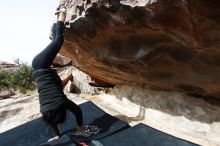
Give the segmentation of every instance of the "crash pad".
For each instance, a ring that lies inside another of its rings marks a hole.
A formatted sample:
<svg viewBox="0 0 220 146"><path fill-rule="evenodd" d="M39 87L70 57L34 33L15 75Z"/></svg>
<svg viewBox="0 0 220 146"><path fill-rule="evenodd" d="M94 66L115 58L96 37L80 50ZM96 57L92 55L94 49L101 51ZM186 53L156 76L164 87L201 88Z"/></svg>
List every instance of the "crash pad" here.
<svg viewBox="0 0 220 146"><path fill-rule="evenodd" d="M81 107L83 115L84 121L84 125L96 125L101 128L100 132L98 134L91 136L93 137L86 138L79 136L74 135L77 126L75 117L72 113L68 112L67 113L67 120L62 124L58 125L59 130L62 135L70 135L72 142L82 140L89 142L93 139L99 139L106 136L113 134L121 130L125 129L129 127L127 123L116 118L106 113L93 103L89 101L78 105ZM38 146L41 144L45 143L46 141L52 137L50 130L43 121L39 118L31 121L19 126L7 131L0 134L0 145L3 146L19 146L17 145L26 146Z"/></svg>
<svg viewBox="0 0 220 146"><path fill-rule="evenodd" d="M41 146L76 146L76 144L70 139L68 135L63 135L62 137L56 140L51 141L49 142L45 142L40 145Z"/></svg>
<svg viewBox="0 0 220 146"><path fill-rule="evenodd" d="M135 146L197 146L197 145L188 141L181 139L175 137L168 134L162 132L150 127L143 124L139 124L135 126L119 132L113 135L103 138L99 140L95 140L91 142L89 146Z"/></svg>

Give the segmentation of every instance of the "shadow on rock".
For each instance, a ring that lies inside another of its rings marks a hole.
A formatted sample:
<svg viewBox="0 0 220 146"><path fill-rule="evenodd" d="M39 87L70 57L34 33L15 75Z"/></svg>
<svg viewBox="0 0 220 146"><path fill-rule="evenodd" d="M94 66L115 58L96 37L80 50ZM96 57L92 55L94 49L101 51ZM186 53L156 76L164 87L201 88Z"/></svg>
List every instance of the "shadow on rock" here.
<svg viewBox="0 0 220 146"><path fill-rule="evenodd" d="M119 115L118 117L123 119L123 118L129 121L141 120L144 118L145 110L141 117L140 115L141 111L141 108L157 110L170 115L177 116L182 116L188 119L193 121L197 121L205 123L209 123L218 122L220 121L219 113L220 115L220 108L211 104L207 102L203 99L197 97L191 97L185 94L176 92L156 91L151 90L137 87L133 86L122 85L122 86L119 85L114 87L110 93L114 95L120 100L124 98L126 98L130 101L138 105L140 105L139 115L136 117L127 117Z"/></svg>

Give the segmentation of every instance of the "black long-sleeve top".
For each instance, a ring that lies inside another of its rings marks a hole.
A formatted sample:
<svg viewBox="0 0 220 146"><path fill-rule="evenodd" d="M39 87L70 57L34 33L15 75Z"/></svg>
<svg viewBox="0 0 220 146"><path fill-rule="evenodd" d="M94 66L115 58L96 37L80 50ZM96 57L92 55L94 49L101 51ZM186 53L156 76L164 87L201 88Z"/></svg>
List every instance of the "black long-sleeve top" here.
<svg viewBox="0 0 220 146"><path fill-rule="evenodd" d="M66 98L66 96L63 92L62 85L61 87L62 82L55 69L40 69L35 71L34 72L34 77L35 77L39 95L40 109L40 111L42 114L50 110L55 110L59 108L61 104L65 102Z"/></svg>

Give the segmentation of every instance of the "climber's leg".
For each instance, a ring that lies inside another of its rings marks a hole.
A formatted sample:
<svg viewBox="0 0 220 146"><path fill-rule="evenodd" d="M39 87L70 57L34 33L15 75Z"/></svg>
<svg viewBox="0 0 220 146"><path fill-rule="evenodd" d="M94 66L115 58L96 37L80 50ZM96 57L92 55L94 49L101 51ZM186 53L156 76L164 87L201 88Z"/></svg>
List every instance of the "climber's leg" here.
<svg viewBox="0 0 220 146"><path fill-rule="evenodd" d="M47 47L41 52L36 56L35 57L32 62L32 66L35 70L42 69L46 69L51 67L53 61L57 54L60 50L62 46L64 39L63 33L65 28L64 23L66 14L65 12L61 12L59 15L58 20L55 26L55 37Z"/></svg>

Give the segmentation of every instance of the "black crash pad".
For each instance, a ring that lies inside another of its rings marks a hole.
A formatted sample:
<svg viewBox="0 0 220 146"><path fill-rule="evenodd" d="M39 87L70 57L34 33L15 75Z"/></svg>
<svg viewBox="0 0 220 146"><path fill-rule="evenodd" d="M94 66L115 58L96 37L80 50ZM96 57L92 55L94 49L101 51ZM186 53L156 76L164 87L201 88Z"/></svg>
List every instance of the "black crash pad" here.
<svg viewBox="0 0 220 146"><path fill-rule="evenodd" d="M52 137L50 130L43 121L39 120L41 119L37 119L19 126L0 134L0 145L3 146L38 146L43 143L45 143L48 139ZM88 138L84 138L79 136L72 136L70 137L72 141L82 140L85 141L89 142L93 139L99 139L112 134L121 130L128 128L129 126L127 123L109 115L102 110L94 104L91 102L86 102L82 104L80 104L83 114L84 122L85 125L91 124L89 125L96 125L102 129L98 134ZM75 117L72 113L68 112L67 113L67 120L62 124L58 126L60 131L62 135L68 135L76 130L77 124L76 126L76 121ZM68 139L63 138L66 140ZM60 141L63 142L63 140Z"/></svg>
<svg viewBox="0 0 220 146"><path fill-rule="evenodd" d="M177 138L147 126L143 124L139 124L135 126L119 132L115 134L108 137L103 138L97 141L97 140L91 142L89 146L135 146L197 146L197 145L187 141Z"/></svg>
<svg viewBox="0 0 220 146"><path fill-rule="evenodd" d="M41 144L40 146L76 146L76 144L70 139L68 135L63 135L62 137L57 140L54 140L50 142L46 142Z"/></svg>

